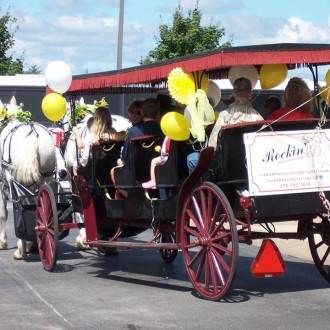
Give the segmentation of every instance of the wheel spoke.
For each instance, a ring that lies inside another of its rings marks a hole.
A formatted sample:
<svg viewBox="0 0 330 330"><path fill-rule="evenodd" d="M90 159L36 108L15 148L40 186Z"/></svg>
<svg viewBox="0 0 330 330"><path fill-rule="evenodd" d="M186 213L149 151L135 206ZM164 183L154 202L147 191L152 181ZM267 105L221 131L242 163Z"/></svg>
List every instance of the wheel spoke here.
<svg viewBox="0 0 330 330"><path fill-rule="evenodd" d="M226 232L222 232L217 236L211 239L212 242L216 242L220 240L222 240L228 236L232 235L231 234L231 232L229 231L224 231Z"/></svg>
<svg viewBox="0 0 330 330"><path fill-rule="evenodd" d="M200 249L189 262L188 264L189 268L198 258L202 253L205 253L205 249Z"/></svg>
<svg viewBox="0 0 330 330"><path fill-rule="evenodd" d="M195 281L199 281L198 280L201 274L202 269L205 263L205 257L206 253L205 249L202 249L203 253L204 252L201 258L200 264L198 266L195 277Z"/></svg>
<svg viewBox="0 0 330 330"><path fill-rule="evenodd" d="M201 226L199 222L195 216L190 209L187 209L186 212L188 216L193 222L197 228L200 233L204 232L204 231Z"/></svg>
<svg viewBox="0 0 330 330"><path fill-rule="evenodd" d="M190 249L195 247L200 246L200 245L199 241L195 241L197 242L193 242L189 244L184 245L183 248L186 249Z"/></svg>
<svg viewBox="0 0 330 330"><path fill-rule="evenodd" d="M195 210L197 214L198 220L203 229L205 229L205 227L201 212L201 211L197 202L196 198L193 195L192 197L193 203Z"/></svg>
<svg viewBox="0 0 330 330"><path fill-rule="evenodd" d="M211 278L213 286L214 293L216 293L218 290L218 285L217 274L218 276L216 269L216 265L214 263L212 252L211 252L209 256L209 260L210 270Z"/></svg>
<svg viewBox="0 0 330 330"><path fill-rule="evenodd" d="M208 225L207 229L209 232L212 224L212 207L213 201L212 196L212 192L208 190L207 199L207 213Z"/></svg>
<svg viewBox="0 0 330 330"><path fill-rule="evenodd" d="M228 255L232 255L232 250L229 249L219 244L215 243L213 243L212 246L217 249L228 254Z"/></svg>
<svg viewBox="0 0 330 330"><path fill-rule="evenodd" d="M51 260L49 260L47 261L52 261L54 256L53 250L54 248L53 242L54 243L50 238L49 235L46 236L47 244L48 248L47 246L48 256L49 256Z"/></svg>
<svg viewBox="0 0 330 330"><path fill-rule="evenodd" d="M326 251L321 261L322 265L323 263L323 266L326 260L329 255L330 251L330 246L329 246Z"/></svg>
<svg viewBox="0 0 330 330"><path fill-rule="evenodd" d="M220 263L223 269L229 274L231 269L229 265L228 265L223 257L224 256L222 256L213 248L211 248L212 251L216 258L218 262L219 263Z"/></svg>
<svg viewBox="0 0 330 330"><path fill-rule="evenodd" d="M55 232L54 228L48 227L48 232L53 238L55 236Z"/></svg>
<svg viewBox="0 0 330 330"><path fill-rule="evenodd" d="M37 218L36 216L37 223L35 224L40 225L44 223L43 219L44 221L44 216L43 211L41 207L37 207Z"/></svg>
<svg viewBox="0 0 330 330"><path fill-rule="evenodd" d="M223 224L227 218L227 215L225 214L224 213L221 219L212 231L211 233L211 237L214 237L217 232ZM213 223L215 224L215 222L213 219Z"/></svg>
<svg viewBox="0 0 330 330"><path fill-rule="evenodd" d="M196 237L200 237L199 233L195 230L192 228L188 226L184 226L184 230L190 234L191 235Z"/></svg>
<svg viewBox="0 0 330 330"><path fill-rule="evenodd" d="M220 279L222 285L225 286L225 280L221 270L218 264L217 259L215 255L211 249L211 251L212 259L218 276Z"/></svg>
<svg viewBox="0 0 330 330"><path fill-rule="evenodd" d="M203 190L200 190L199 195L200 195L201 207L202 210L201 211L202 220L204 225L203 227L207 230L208 226L208 220L209 220L207 216L206 201L205 197L204 192Z"/></svg>

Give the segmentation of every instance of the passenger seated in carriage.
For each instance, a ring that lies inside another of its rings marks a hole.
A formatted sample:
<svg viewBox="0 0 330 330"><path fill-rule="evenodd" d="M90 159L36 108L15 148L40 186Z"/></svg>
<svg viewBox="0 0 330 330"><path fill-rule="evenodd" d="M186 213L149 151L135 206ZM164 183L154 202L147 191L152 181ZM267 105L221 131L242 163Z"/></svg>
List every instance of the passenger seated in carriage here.
<svg viewBox="0 0 330 330"><path fill-rule="evenodd" d="M160 155L159 157L156 157L152 159L150 169L150 181L149 181L142 183L142 187L146 189L156 189L156 183L155 170L156 166L158 166L162 165L167 161L169 154L170 149L171 141L169 137L165 137L161 148Z"/></svg>
<svg viewBox="0 0 330 330"><path fill-rule="evenodd" d="M143 120L143 114L142 107L143 101L137 100L131 103L128 108L128 118L130 122L131 122L133 126L142 122Z"/></svg>
<svg viewBox="0 0 330 330"><path fill-rule="evenodd" d="M105 141L113 140L114 141L123 141L125 138L125 132L116 132L112 126L112 120L110 111L104 107L98 107L95 112L93 117L89 124L90 124L89 131L84 141L82 141L80 136L80 141L78 142L80 134L78 130L74 130L77 140L77 144L83 145L82 151L78 161L79 162L79 166L86 167L89 159L90 151L91 146L100 144L100 142ZM74 170L78 167L77 163Z"/></svg>
<svg viewBox="0 0 330 330"><path fill-rule="evenodd" d="M312 118L311 111L312 113L312 101L308 102L307 101L311 99L311 92L306 84L301 78L295 77L290 79L286 88L284 92L284 107L281 108L275 111L266 117L267 120L273 120L277 119L286 120L295 120ZM302 105L305 101L307 104Z"/></svg>
<svg viewBox="0 0 330 330"><path fill-rule="evenodd" d="M263 120L263 118L252 106L250 101L252 93L252 86L250 80L246 78L242 77L235 80L233 87L234 87L233 92L234 102L229 105L228 108L220 113L216 122L211 132L209 139L208 146L214 147L215 151L216 150L219 132L223 126L232 124L236 124L241 122L245 122ZM187 165L190 174L196 166L198 162L199 158L199 152L195 152L188 155L187 160Z"/></svg>
<svg viewBox="0 0 330 330"><path fill-rule="evenodd" d="M128 147L131 139L133 138L151 135L161 136L163 134L160 127L159 120L160 106L159 101L155 99L149 98L142 102L142 109L143 121L135 125L128 130L123 149L122 154L122 158L117 160L118 167L122 167L128 159ZM110 173L112 181L115 184L114 172L116 167L111 169Z"/></svg>
<svg viewBox="0 0 330 330"><path fill-rule="evenodd" d="M281 100L276 96L275 97L274 95L267 98L264 104L264 109L265 117L266 117L270 116L273 112L281 108L282 106Z"/></svg>

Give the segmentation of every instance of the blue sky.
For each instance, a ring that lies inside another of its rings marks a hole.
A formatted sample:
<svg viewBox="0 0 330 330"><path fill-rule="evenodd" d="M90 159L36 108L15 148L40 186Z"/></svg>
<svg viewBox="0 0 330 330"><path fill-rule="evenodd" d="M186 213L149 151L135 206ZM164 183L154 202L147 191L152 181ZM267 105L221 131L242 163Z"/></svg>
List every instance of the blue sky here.
<svg viewBox="0 0 330 330"><path fill-rule="evenodd" d="M48 63L53 60L62 60L69 64L75 74L111 70L116 68L116 49L119 0L0 0L0 6L2 13L8 9L18 20L19 29L16 35L15 54L24 54L26 65L36 64L43 70ZM232 36L234 45L242 45L278 42L315 42L330 43L330 6L328 0L318 0L312 1L302 0L298 1L278 0L274 1L258 0L199 0L199 6L203 14L203 24L218 23L225 27L227 36ZM159 24L170 23L175 8L178 4L178 0L125 0L125 18L123 67L137 65L141 57L144 57L154 46ZM186 10L194 7L196 0L181 0L181 6Z"/></svg>

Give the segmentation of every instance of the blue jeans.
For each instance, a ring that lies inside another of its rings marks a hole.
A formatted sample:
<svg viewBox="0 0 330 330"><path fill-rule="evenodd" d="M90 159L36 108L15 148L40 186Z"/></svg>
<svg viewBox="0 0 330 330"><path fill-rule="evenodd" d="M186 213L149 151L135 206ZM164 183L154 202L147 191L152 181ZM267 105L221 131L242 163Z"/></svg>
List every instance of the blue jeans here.
<svg viewBox="0 0 330 330"><path fill-rule="evenodd" d="M197 165L198 161L199 161L200 153L198 152L195 152L188 154L187 159L187 168L188 166L189 175L190 175Z"/></svg>

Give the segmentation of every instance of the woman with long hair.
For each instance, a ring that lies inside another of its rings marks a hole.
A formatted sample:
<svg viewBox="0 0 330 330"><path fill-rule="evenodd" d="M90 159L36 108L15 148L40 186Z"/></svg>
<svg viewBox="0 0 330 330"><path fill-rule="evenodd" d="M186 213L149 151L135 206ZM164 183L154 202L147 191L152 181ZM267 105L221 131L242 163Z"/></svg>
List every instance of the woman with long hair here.
<svg viewBox="0 0 330 330"><path fill-rule="evenodd" d="M116 132L112 125L112 119L110 111L105 107L98 107L95 112L90 122L89 132L83 142L78 140L82 140L78 130L74 130L76 137L78 145L83 145L81 155L79 161L79 165L85 167L87 164L89 157L91 145L95 145L112 140L113 141L124 141L126 134L123 132Z"/></svg>
<svg viewBox="0 0 330 330"><path fill-rule="evenodd" d="M313 103L311 99L311 92L308 87L305 81L297 77L295 77L290 79L286 88L284 92L284 107L276 110L272 113L265 119L272 120L281 118L281 120L292 120L305 119L312 118Z"/></svg>

